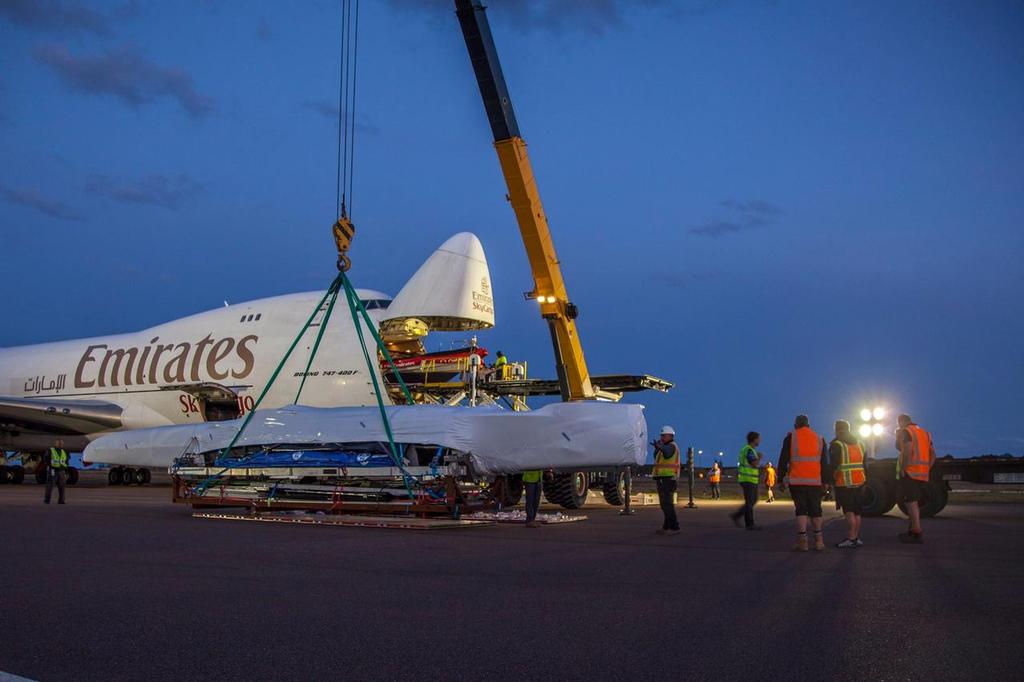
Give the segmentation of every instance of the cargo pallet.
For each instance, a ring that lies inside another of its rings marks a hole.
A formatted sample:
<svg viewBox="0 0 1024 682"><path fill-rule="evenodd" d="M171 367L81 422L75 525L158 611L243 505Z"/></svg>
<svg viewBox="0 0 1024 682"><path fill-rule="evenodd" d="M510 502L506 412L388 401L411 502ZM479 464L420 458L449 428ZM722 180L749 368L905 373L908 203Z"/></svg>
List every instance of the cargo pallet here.
<svg viewBox="0 0 1024 682"><path fill-rule="evenodd" d="M177 467L172 472L172 500L198 509L243 507L251 514L279 511L323 512L329 514L353 513L426 518L444 516L458 519L464 514L493 508L497 505L486 487L460 480L461 468L457 464L437 467L205 467ZM415 483L406 488L406 477Z"/></svg>

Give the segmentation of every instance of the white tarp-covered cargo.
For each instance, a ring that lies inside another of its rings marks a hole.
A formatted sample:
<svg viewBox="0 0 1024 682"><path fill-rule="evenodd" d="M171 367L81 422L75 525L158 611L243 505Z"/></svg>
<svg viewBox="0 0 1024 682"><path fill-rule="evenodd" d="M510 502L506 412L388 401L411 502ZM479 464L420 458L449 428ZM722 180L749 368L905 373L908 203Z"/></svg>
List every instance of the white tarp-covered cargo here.
<svg viewBox="0 0 1024 682"><path fill-rule="evenodd" d="M637 466L645 463L647 430L641 405L595 402L553 403L535 411L514 412L491 408L427 406L390 406L387 410L395 440L399 443L440 445L469 455L474 469L483 476L547 468ZM385 442L387 438L378 408L317 408L295 406L257 412L239 439L235 447L280 444L299 445ZM226 448L242 423L235 420L117 432L99 437L86 448L83 458L88 462L138 466L167 467L193 442L189 452L213 452Z"/></svg>

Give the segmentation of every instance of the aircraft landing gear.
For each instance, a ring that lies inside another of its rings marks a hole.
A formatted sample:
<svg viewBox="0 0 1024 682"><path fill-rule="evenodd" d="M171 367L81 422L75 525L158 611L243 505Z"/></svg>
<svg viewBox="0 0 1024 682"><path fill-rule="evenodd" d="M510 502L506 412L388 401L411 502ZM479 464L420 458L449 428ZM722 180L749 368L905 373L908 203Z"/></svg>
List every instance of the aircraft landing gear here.
<svg viewBox="0 0 1024 682"><path fill-rule="evenodd" d="M151 480L151 472L147 469L143 468L125 467L113 467L108 472L108 485L143 485L148 484Z"/></svg>

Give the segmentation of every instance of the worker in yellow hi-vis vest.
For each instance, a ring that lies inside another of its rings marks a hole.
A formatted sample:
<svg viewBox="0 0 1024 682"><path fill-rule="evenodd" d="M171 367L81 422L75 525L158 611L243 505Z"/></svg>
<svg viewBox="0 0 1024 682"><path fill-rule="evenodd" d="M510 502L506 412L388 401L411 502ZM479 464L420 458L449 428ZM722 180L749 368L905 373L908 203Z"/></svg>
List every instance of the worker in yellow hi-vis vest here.
<svg viewBox="0 0 1024 682"><path fill-rule="evenodd" d="M44 453L44 464L46 468L46 479L44 503L50 504L54 482L58 489L58 504L65 504L65 494L67 470L69 465L69 458L62 439L57 439L54 446Z"/></svg>
<svg viewBox="0 0 1024 682"><path fill-rule="evenodd" d="M659 534L678 534L680 530L676 512L674 496L677 488L677 481L681 466L680 451L674 439L675 432L672 426L664 426L661 430L660 439L652 442L654 449L654 465L652 471L652 476L655 481L659 498L659 502L664 515L663 527L655 532Z"/></svg>
<svg viewBox="0 0 1024 682"><path fill-rule="evenodd" d="M536 519L539 508L543 471L539 470L523 471L522 478L525 490L526 502L526 527L533 528L539 527L539 523Z"/></svg>

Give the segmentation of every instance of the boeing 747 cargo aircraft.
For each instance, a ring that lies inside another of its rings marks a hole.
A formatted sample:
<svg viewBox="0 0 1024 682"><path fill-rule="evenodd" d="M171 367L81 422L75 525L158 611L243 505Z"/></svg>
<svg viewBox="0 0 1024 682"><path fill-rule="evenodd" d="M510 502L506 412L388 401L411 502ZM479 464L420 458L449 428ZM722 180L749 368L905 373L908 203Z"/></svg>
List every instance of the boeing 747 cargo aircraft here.
<svg viewBox="0 0 1024 682"><path fill-rule="evenodd" d="M108 431L237 418L250 410L288 348L324 293L309 292L284 295L221 307L133 333L0 349L0 451L42 452L61 437L69 450L81 451L90 440ZM372 290L357 290L368 312L389 344L408 358L423 353L422 338L428 331L470 331L494 326L493 296L485 254L476 235L459 232L437 249L394 298ZM293 403L303 374L307 375L300 402L314 407L375 405L372 383L343 296L333 315L311 367L305 372L310 350L327 310L321 308L260 407L273 408ZM129 471L141 481L145 471Z"/></svg>

